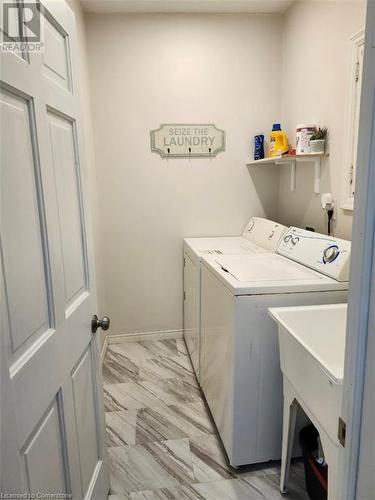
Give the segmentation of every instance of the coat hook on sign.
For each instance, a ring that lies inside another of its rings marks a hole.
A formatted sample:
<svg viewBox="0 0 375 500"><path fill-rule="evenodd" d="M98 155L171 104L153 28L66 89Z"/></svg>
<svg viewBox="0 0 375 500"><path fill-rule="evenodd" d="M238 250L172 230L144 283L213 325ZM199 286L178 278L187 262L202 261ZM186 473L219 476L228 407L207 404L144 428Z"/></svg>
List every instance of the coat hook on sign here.
<svg viewBox="0 0 375 500"><path fill-rule="evenodd" d="M209 147L209 154L211 154L211 147Z"/></svg>
<svg viewBox="0 0 375 500"><path fill-rule="evenodd" d="M167 148L167 153L170 154L170 148Z"/></svg>
<svg viewBox="0 0 375 500"><path fill-rule="evenodd" d="M189 154L191 154L191 147L188 148Z"/></svg>

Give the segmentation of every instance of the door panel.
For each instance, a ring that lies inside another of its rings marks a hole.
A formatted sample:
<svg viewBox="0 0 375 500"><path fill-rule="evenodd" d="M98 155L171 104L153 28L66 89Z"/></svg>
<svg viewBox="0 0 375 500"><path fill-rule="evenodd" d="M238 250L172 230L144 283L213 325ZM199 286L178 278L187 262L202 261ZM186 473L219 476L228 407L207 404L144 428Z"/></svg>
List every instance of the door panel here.
<svg viewBox="0 0 375 500"><path fill-rule="evenodd" d="M43 71L44 75L52 80L52 81L66 90L70 91L71 87L69 70L70 64L68 41L66 34L49 16L44 16L45 40L45 50L42 56L43 64Z"/></svg>
<svg viewBox="0 0 375 500"><path fill-rule="evenodd" d="M1 405L1 469L9 472L2 480L1 493L70 493L75 500L105 499L109 488L98 344L100 332L92 336L90 325L92 315L97 312L93 252L85 202L84 158L81 140L77 76L75 18L64 0L44 0L45 53L32 53L24 59L12 53L0 53L1 75L0 89L1 129L1 184L0 253L2 326L1 331L1 402L5 398L7 405Z"/></svg>
<svg viewBox="0 0 375 500"><path fill-rule="evenodd" d="M66 457L64 452L66 445L62 440L64 433L61 425L62 421L62 416L59 411L58 398L54 402L43 417L30 438L22 453L24 459L25 475L29 490L33 492L49 493L53 491L66 493L69 492L69 481L66 468Z"/></svg>
<svg viewBox="0 0 375 500"><path fill-rule="evenodd" d="M60 232L62 245L62 252L64 272L65 306L65 313L68 317L73 302L80 298L87 288L86 266L87 266L83 242L85 238L84 234L83 215L81 211L81 191L78 158L76 158L76 146L74 126L72 122L49 111L48 115L52 160L55 177L57 196Z"/></svg>
<svg viewBox="0 0 375 500"><path fill-rule="evenodd" d="M33 118L30 114L31 102L2 90L0 99L1 105L2 140L1 161L2 167L1 184L8 188L3 190L1 200L1 221L6 288L9 301L9 311L11 347L14 354L28 339L34 341L51 327L47 296L48 270L48 258L43 247L43 231L41 225L43 217L39 209L43 207L43 200L38 181L39 167L36 163L39 154L32 140L31 125ZM27 245L27 253L23 250Z"/></svg>
<svg viewBox="0 0 375 500"><path fill-rule="evenodd" d="M98 423L96 417L96 412L95 389L93 385L94 374L93 370L91 349L90 346L72 373L72 379L77 433L78 447L80 457L82 482L85 492L88 488L99 459L99 446L96 438Z"/></svg>

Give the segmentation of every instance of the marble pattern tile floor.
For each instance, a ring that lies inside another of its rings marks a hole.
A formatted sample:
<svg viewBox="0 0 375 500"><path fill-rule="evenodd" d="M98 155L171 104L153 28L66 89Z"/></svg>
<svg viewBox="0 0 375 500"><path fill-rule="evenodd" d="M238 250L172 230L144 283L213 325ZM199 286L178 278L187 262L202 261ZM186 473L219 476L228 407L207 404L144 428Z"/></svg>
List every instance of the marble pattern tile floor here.
<svg viewBox="0 0 375 500"><path fill-rule="evenodd" d="M274 463L248 467L234 470L228 464L215 428L212 422L196 380L183 339L134 342L109 345L103 365L104 398L106 415L106 429L110 468L110 491L109 500L210 500L281 499L306 500L303 465L299 462L292 464L289 494L281 495L278 488L280 463Z"/></svg>

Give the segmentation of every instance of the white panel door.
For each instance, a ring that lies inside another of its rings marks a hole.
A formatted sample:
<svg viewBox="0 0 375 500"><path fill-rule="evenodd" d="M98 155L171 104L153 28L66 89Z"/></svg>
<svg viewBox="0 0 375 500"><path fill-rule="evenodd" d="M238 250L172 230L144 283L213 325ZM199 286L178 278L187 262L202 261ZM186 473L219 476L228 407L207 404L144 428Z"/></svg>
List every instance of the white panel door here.
<svg viewBox="0 0 375 500"><path fill-rule="evenodd" d="M43 53L1 54L0 69L1 156L0 201L1 245L1 404L1 493L65 494L75 499L105 499L109 488L97 335L91 334L91 319L96 310L96 300L92 245L88 229L84 182L84 158L80 130L75 28L75 16L63 0L45 0L41 9L45 44Z"/></svg>

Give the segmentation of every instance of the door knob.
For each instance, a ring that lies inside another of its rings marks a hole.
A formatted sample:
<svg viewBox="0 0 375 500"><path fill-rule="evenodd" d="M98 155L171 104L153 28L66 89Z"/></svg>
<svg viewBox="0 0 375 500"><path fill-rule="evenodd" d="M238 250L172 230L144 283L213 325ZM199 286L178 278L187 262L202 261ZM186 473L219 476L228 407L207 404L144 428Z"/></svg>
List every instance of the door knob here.
<svg viewBox="0 0 375 500"><path fill-rule="evenodd" d="M97 329L100 328L105 331L109 329L110 325L110 321L109 317L105 316L100 320L97 316L98 315L93 315L91 322L91 329L92 333L96 333Z"/></svg>

